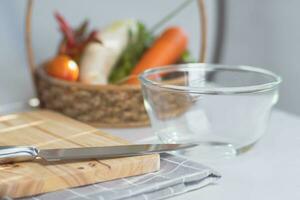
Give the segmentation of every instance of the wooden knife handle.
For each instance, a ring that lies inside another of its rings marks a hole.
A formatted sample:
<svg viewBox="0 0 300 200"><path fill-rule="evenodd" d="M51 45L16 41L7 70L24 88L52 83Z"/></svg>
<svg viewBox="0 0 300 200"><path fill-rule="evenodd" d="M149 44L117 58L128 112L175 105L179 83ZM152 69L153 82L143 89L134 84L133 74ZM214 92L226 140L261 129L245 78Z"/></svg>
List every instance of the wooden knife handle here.
<svg viewBox="0 0 300 200"><path fill-rule="evenodd" d="M10 163L27 161L31 161L35 159L38 155L38 149L34 147L28 146L0 146L0 164Z"/></svg>

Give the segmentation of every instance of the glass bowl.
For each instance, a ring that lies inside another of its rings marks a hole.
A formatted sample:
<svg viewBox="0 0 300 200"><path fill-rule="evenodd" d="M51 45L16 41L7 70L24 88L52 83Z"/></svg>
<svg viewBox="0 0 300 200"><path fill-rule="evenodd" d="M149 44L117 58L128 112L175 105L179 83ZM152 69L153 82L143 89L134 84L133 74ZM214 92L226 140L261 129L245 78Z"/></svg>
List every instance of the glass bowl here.
<svg viewBox="0 0 300 200"><path fill-rule="evenodd" d="M269 71L255 67L245 66L233 66L209 64L183 64L163 67L148 70L140 75L145 107L150 118L151 124L156 134L163 143L200 142L199 147L193 151L199 155L200 150L205 156L220 155L235 155L249 149L262 137L266 130L271 110L278 100L278 86L281 81L280 77Z"/></svg>

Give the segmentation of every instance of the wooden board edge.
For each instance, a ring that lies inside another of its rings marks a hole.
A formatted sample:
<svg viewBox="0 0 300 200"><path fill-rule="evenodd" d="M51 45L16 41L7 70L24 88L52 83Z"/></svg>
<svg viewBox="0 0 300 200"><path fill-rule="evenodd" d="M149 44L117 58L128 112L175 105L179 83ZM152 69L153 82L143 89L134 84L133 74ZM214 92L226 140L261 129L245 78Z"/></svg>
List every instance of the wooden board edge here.
<svg viewBox="0 0 300 200"><path fill-rule="evenodd" d="M71 188L82 187L97 183L116 180L117 179L143 175L148 173L155 172L160 170L160 154L150 154L152 155L136 156L130 158L135 158L139 157L139 162L148 162L142 166L146 166L147 167L142 167L141 170L137 171L130 171L134 173L128 174L124 174L121 176L115 177L111 179L96 180L92 180L86 183L86 185L81 185L80 183L76 184L69 185L69 187L64 188L66 189ZM49 188L46 183L40 183L40 185L34 187L40 188L39 189L39 191L33 190L28 190L24 191L24 190L19 193L18 193L14 190L10 190L6 187L8 186L5 184L0 185L0 189L1 188L5 190L5 187L9 191L5 192L0 190L0 195L3 196L8 196L14 198L27 198L33 196L40 195L45 193L54 192L58 191L63 190L58 184L53 186ZM32 188L34 186L30 185L33 181L28 181L28 188ZM133 166L133 168L137 167L138 166ZM150 162L153 165L149 165ZM93 172L91 171L91 173L95 173ZM16 189L18 188L17 186Z"/></svg>

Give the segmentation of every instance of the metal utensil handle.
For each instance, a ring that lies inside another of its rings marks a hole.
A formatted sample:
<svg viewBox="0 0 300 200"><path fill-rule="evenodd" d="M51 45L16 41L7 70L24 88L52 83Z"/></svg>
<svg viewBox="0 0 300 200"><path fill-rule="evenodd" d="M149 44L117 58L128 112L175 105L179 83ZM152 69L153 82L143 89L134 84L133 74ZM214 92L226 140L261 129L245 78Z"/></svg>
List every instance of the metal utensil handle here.
<svg viewBox="0 0 300 200"><path fill-rule="evenodd" d="M28 146L0 146L0 164L18 162L27 161L31 161L35 159L38 155L38 149L34 147Z"/></svg>

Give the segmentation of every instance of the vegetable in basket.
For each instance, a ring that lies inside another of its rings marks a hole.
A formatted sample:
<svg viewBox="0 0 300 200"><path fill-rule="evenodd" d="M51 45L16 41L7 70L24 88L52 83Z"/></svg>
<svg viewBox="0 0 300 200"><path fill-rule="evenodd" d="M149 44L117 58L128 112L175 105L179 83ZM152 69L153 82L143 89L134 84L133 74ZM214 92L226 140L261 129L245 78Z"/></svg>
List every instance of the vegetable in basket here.
<svg viewBox="0 0 300 200"><path fill-rule="evenodd" d="M56 11L55 16L55 17L60 27L60 29L64 37L59 47L58 54L62 54L70 56L73 59L78 63L83 50L85 49L86 45L90 43L91 42L96 42L100 43L100 41L96 38L97 30L91 31L89 35L86 34L86 30L88 26L89 22L88 21L84 21L77 29L73 30L63 16L57 12Z"/></svg>
<svg viewBox="0 0 300 200"><path fill-rule="evenodd" d="M137 84L140 82L137 78L138 75L147 69L159 66L173 64L177 62L186 50L188 41L187 35L185 33L182 28L178 27L171 27L166 30L163 33L144 54L135 67L131 73L132 78L127 81L127 84Z"/></svg>
<svg viewBox="0 0 300 200"><path fill-rule="evenodd" d="M134 20L124 20L115 22L97 33L96 37L101 43L94 42L90 42L85 48L82 54L80 62L80 79L83 83L94 84L107 84L108 78L113 68L128 45L132 41L134 42L137 38L138 26L138 22Z"/></svg>
<svg viewBox="0 0 300 200"><path fill-rule="evenodd" d="M117 84L121 83L130 84L139 84L137 76L145 70L151 68L164 65L168 65L178 63L193 62L187 48L188 38L183 29L179 27L175 26L167 28L157 39L153 34L153 28L150 32L143 23L133 19L120 20L115 22L101 30L95 30L87 34L86 31L88 24L88 20L81 24L79 28L73 30L66 21L59 13L54 13L64 37L59 47L58 56L48 63L59 65L50 67L57 73L52 73L48 66L46 71L49 75L66 80L70 80L74 81L78 80L86 84ZM66 65L54 61L64 56L78 64L77 73L79 69L79 76L71 78L62 75ZM164 22L177 12L174 11L162 20Z"/></svg>
<svg viewBox="0 0 300 200"><path fill-rule="evenodd" d="M138 28L137 39L135 40L131 40L119 59L117 63L115 65L109 77L109 83L115 84L121 82L129 76L132 70L139 60L145 51L151 44L153 40L153 35L146 29L145 25L140 22L138 24Z"/></svg>
<svg viewBox="0 0 300 200"><path fill-rule="evenodd" d="M70 81L77 81L79 76L79 69L75 61L72 60L69 56L63 55L58 55L53 59L49 61L46 65L46 70L48 74L57 78L58 78Z"/></svg>

